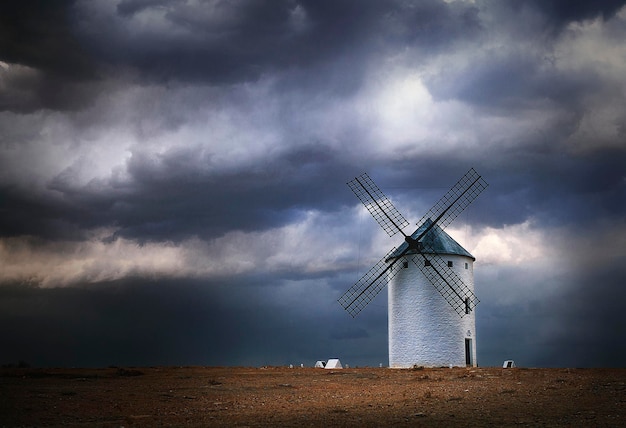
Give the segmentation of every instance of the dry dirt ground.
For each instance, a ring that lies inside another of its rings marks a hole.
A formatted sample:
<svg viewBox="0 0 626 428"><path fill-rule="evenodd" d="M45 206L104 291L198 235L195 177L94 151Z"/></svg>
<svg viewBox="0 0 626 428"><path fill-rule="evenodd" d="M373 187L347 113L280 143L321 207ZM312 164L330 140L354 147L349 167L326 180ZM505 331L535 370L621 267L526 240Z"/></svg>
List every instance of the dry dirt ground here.
<svg viewBox="0 0 626 428"><path fill-rule="evenodd" d="M542 426L626 426L626 369L539 369L461 368L417 369L355 368L336 370L305 368L232 368L210 367L154 368L64 369L0 369L0 426L226 426L230 427L297 426Z"/></svg>

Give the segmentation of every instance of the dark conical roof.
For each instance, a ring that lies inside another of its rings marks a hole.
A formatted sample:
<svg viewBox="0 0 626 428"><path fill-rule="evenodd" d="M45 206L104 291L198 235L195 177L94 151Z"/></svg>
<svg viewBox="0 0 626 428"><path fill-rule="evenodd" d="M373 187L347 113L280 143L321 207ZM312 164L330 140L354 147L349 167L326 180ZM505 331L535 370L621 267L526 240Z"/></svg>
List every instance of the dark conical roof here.
<svg viewBox="0 0 626 428"><path fill-rule="evenodd" d="M436 224L419 240L425 244L425 248L424 253L429 254L435 253L439 254L458 255L465 256L475 260L475 257L473 256L451 237ZM415 239L421 235L424 231L432 225L433 221L429 218L410 236ZM409 245L404 241L389 258L398 257ZM411 250L406 254L416 254L415 250Z"/></svg>

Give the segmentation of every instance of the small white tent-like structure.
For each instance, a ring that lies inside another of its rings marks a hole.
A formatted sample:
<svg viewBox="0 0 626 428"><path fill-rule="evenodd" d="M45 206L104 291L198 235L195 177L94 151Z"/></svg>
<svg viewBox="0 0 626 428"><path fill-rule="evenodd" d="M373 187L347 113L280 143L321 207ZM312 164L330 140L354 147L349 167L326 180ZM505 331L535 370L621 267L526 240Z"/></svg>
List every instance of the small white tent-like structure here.
<svg viewBox="0 0 626 428"><path fill-rule="evenodd" d="M326 364L325 367L327 369L341 369L343 368L341 363L339 359L333 358L335 359L329 359Z"/></svg>
<svg viewBox="0 0 626 428"><path fill-rule="evenodd" d="M314 367L317 368L324 368L325 366L325 362L320 360L316 362Z"/></svg>

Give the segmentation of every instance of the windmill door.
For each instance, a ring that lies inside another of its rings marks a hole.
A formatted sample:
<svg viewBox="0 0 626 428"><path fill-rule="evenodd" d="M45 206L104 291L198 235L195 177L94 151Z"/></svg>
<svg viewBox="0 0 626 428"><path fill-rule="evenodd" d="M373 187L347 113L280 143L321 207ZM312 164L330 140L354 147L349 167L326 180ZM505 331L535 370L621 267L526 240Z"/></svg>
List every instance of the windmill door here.
<svg viewBox="0 0 626 428"><path fill-rule="evenodd" d="M466 365L468 366L472 366L472 339L465 338L465 355Z"/></svg>

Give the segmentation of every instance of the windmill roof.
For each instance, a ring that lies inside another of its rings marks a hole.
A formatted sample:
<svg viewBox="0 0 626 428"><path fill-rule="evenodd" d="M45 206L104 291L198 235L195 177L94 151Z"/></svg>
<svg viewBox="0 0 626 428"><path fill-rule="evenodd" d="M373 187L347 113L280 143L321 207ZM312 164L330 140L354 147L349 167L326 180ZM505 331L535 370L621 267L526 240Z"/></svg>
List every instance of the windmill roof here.
<svg viewBox="0 0 626 428"><path fill-rule="evenodd" d="M473 256L436 224L419 240L427 245L423 252L427 254L431 254L435 253L439 254L458 255L465 256L475 260L475 257ZM419 236L428 228L432 225L433 221L429 218L410 236L415 239ZM389 258L398 257L409 245L404 241ZM411 250L406 254L415 254L416 250Z"/></svg>

